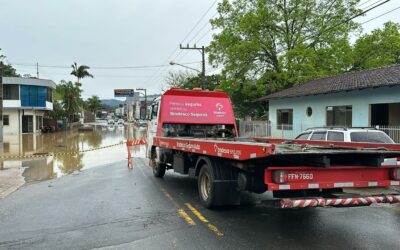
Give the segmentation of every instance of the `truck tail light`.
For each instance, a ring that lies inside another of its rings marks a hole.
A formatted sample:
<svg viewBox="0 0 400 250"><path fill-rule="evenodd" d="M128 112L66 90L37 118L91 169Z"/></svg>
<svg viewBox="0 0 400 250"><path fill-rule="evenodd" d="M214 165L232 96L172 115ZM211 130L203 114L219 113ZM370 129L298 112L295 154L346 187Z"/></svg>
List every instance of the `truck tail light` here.
<svg viewBox="0 0 400 250"><path fill-rule="evenodd" d="M275 183L282 184L287 182L287 172L283 170L277 170L273 172L273 180Z"/></svg>
<svg viewBox="0 0 400 250"><path fill-rule="evenodd" d="M391 178L394 180L400 180L400 168L393 168L391 171Z"/></svg>

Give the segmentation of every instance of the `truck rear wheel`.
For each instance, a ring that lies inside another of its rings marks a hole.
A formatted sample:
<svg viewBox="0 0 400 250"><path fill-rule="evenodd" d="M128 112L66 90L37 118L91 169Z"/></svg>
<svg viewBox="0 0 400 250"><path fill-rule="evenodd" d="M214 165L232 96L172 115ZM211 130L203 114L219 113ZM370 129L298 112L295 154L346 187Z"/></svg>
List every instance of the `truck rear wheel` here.
<svg viewBox="0 0 400 250"><path fill-rule="evenodd" d="M215 178L212 170L210 166L206 164L203 164L201 168L198 178L198 189L200 200L200 201L205 207L209 208L215 205L216 201L216 197L219 195L215 195L215 191L216 193L214 182Z"/></svg>

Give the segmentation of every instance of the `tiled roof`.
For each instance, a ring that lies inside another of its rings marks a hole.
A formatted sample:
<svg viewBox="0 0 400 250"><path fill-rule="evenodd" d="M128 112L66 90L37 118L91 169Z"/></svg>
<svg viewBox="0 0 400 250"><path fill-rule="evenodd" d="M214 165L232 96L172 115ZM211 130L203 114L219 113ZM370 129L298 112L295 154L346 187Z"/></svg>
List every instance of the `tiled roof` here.
<svg viewBox="0 0 400 250"><path fill-rule="evenodd" d="M400 65L393 65L391 66L345 74L317 79L277 92L271 94L260 98L257 100L267 100L312 95L326 94L330 93L354 90L369 88L373 88L389 86L400 85Z"/></svg>

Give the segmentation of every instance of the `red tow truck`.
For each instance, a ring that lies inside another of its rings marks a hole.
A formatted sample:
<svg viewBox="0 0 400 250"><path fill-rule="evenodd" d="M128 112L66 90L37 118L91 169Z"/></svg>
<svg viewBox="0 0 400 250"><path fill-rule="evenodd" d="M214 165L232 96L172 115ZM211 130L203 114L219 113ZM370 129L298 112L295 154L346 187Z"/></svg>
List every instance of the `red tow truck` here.
<svg viewBox="0 0 400 250"><path fill-rule="evenodd" d="M345 143L339 142L288 140L267 138L239 138L231 102L229 96L221 91L214 91L170 89L152 103L147 135L147 156L155 177L163 177L167 169L171 169L175 172L197 178L199 197L202 204L208 208L216 206L240 204L240 191L260 193L272 190L274 198L272 202L281 208L319 207L330 206L365 206L374 203L399 203L400 194L389 187L400 185L400 168L399 164L383 165L384 159L400 157L400 144Z"/></svg>

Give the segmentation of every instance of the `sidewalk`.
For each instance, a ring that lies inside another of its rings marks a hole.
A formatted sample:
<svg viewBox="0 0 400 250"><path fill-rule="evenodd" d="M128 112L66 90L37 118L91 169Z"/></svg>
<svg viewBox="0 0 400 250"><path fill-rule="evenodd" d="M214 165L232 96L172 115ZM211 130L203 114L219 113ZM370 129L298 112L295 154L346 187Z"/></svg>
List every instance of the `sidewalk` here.
<svg viewBox="0 0 400 250"><path fill-rule="evenodd" d="M19 167L12 167L8 168L5 168L0 170L0 199L4 198L21 187L25 183L24 178L22 175L23 171L23 168Z"/></svg>

